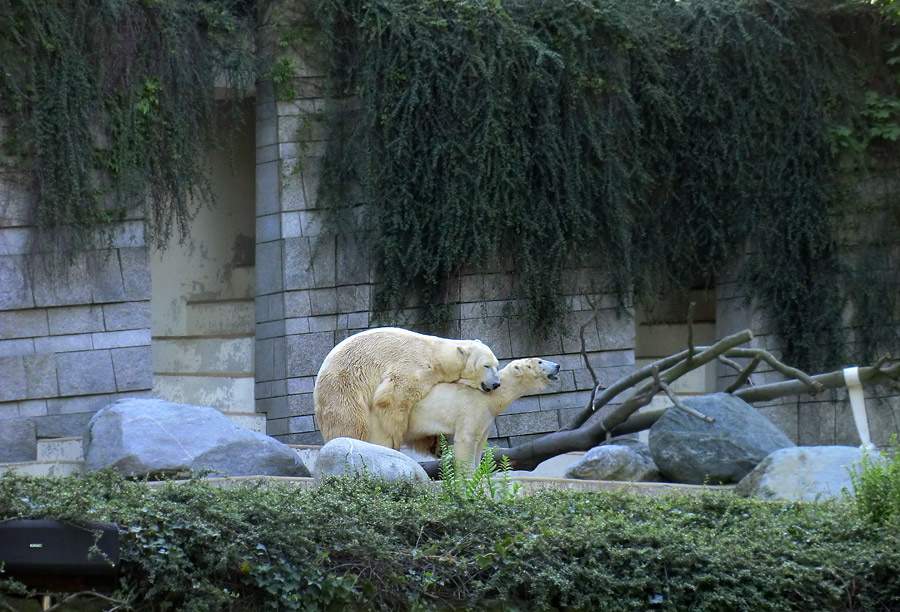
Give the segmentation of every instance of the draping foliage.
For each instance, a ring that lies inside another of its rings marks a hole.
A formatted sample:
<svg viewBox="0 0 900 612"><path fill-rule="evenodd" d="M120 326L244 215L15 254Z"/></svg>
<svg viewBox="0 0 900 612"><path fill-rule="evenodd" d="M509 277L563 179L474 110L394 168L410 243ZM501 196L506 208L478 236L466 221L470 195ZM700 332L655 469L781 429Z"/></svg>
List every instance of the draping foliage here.
<svg viewBox="0 0 900 612"><path fill-rule="evenodd" d="M216 102L213 89L218 84L233 91L253 87L254 63L244 18L249 3L239 0L76 0L45 2L37 0L0 0L0 113L7 124L2 139L4 153L15 156L17 168L29 170L36 179L37 205L35 223L53 239L52 247L77 248L96 235L93 230L137 212L150 220L151 237L163 244L175 230L183 237L194 206L210 199L206 154L222 142L216 133Z"/></svg>
<svg viewBox="0 0 900 612"><path fill-rule="evenodd" d="M769 310L791 361L807 368L840 359L844 287L861 289L860 302L884 304L872 315L891 322L896 276L882 274L876 283L853 281L872 271L839 258L835 214L859 212L859 200L848 199L841 160L845 151L866 152L872 142L895 140L889 132L872 133L874 106L862 96L869 81L886 85L884 100L896 100L896 84L885 78L885 49L876 40L895 30L877 6L861 2L813 2L802 0L709 0L657 1L574 0L567 2L460 0L318 0L316 15L339 99L355 101L333 114L341 141L333 148L321 195L339 209L350 183L360 184L369 215L365 227L379 264L379 308L401 310L413 295L422 298L434 322L448 315L448 288L461 268L511 265L518 277L517 297L526 299L533 330L547 330L566 308L560 283L564 270L592 260L609 270L589 291L616 291L626 303L653 305L660 296L711 282L740 256L747 294ZM871 351L882 337L869 337Z"/></svg>

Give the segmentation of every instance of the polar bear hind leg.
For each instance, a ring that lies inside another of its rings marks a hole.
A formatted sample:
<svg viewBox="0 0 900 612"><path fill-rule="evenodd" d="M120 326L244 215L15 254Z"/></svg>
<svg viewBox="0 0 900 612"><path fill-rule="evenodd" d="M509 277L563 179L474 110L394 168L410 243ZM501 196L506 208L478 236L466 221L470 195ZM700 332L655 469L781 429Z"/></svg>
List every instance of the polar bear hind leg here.
<svg viewBox="0 0 900 612"><path fill-rule="evenodd" d="M421 399L419 385L416 381L395 373L389 373L375 390L372 403L372 419L373 423L377 422L377 426L371 428L380 439L376 440L371 437L368 441L399 450L402 444L408 428L409 416L413 406Z"/></svg>

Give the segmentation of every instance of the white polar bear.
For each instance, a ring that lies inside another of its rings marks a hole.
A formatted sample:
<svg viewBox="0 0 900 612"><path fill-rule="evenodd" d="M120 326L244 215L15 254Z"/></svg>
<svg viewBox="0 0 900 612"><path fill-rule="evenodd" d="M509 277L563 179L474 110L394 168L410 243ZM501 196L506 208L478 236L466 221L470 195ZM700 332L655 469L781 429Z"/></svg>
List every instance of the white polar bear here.
<svg viewBox="0 0 900 612"><path fill-rule="evenodd" d="M431 390L412 410L404 443L411 449L437 456L437 437L442 434L454 436L453 448L456 461L471 471L477 466L490 428L497 416L504 412L513 402L528 393L540 391L546 388L550 381L558 380L559 364L538 358L526 358L512 361L499 371L500 387L489 395L457 383L443 383L435 385Z"/></svg>
<svg viewBox="0 0 900 612"><path fill-rule="evenodd" d="M325 442L338 437L351 437L393 448L399 449L405 435L410 412L435 384L455 381L478 394L492 392L500 385L497 369L499 364L491 350L479 340L454 340L416 333L405 329L388 327L371 329L346 338L330 351L320 368L314 388L315 414Z"/></svg>

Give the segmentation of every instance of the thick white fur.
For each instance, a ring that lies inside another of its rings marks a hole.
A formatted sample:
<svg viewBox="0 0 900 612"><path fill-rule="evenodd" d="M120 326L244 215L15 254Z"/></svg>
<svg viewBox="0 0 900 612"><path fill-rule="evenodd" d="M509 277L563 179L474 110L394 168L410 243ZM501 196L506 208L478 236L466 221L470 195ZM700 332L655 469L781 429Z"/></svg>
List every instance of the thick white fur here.
<svg viewBox="0 0 900 612"><path fill-rule="evenodd" d="M490 428L497 416L504 412L513 402L528 393L540 391L546 388L551 380L555 380L560 368L556 363L537 358L513 360L499 371L500 387L488 394L457 383L443 383L435 385L429 392L412 410L404 443L412 449L436 455L436 437L442 434L453 436L453 447L456 460L472 469L477 466Z"/></svg>
<svg viewBox="0 0 900 612"><path fill-rule="evenodd" d="M455 381L479 394L485 389L493 389L499 382L497 370L498 361L490 349L478 340L454 340L421 334L398 328L375 328L348 337L330 351L319 370L314 389L315 414L325 442L343 435L398 449L402 443L411 410L435 384Z"/></svg>

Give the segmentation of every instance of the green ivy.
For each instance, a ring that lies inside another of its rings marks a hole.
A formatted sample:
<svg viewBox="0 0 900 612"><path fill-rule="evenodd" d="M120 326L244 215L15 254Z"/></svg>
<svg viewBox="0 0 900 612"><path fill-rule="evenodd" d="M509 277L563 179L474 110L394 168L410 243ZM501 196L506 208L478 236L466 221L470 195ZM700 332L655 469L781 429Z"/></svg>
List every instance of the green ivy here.
<svg viewBox="0 0 900 612"><path fill-rule="evenodd" d="M89 244L99 226L131 216L142 216L150 221L151 238L162 244L175 232L184 237L187 221L198 204L212 198L206 164L209 151L224 142L216 130L215 85L226 85L231 92L249 91L254 79L251 31L247 29L246 14L250 7L245 0L66 0L55 2L33 0L0 0L0 106L7 129L2 143L6 153L16 156L18 169L30 171L38 197L35 223L65 249Z"/></svg>
<svg viewBox="0 0 900 612"><path fill-rule="evenodd" d="M877 17L879 8L864 2L793 0L665 0L539 2L535 0L316 0L316 16L341 98L358 100L360 109L333 113L342 140L330 153L321 197L341 211L350 183L360 184L369 215L363 228L379 263L378 307L391 313L421 298L434 323L448 316L453 299L449 287L461 269L513 269L534 330L551 331L565 309L561 280L567 271L589 262L609 271L580 291L616 291L625 303L652 305L663 295L710 283L744 253L743 280L749 294L767 309L784 341L786 358L806 368L841 359L841 318L852 277L866 270L841 264L833 216L842 204L855 212L862 204L844 199L840 126L878 119L869 125L882 140L891 138L892 99L862 97L865 81L885 82L883 50L870 53L871 40L894 26ZM887 280L864 288L863 301L895 289ZM894 320L893 313L881 310L881 323Z"/></svg>

